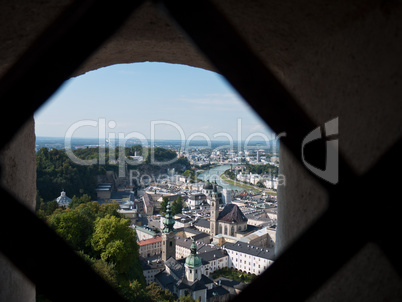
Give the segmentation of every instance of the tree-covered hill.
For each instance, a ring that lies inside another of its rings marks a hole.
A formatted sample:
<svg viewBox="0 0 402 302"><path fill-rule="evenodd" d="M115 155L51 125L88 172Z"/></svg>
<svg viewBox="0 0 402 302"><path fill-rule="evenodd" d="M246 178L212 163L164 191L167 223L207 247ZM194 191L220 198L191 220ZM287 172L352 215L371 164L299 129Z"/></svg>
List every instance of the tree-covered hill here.
<svg viewBox="0 0 402 302"><path fill-rule="evenodd" d="M117 173L122 162L127 161L128 163L127 169L132 170L137 170L140 175L144 174L152 176L156 178L161 174L166 174L167 170L173 168L179 173L189 169L191 166L186 157L178 158L176 152L162 148L143 148L140 146L127 147L123 150L118 147L114 149L102 148L86 148L73 150L74 157L88 162L93 159L94 164L88 165L80 164L70 158L65 150L61 149L55 149L49 150L43 147L36 153L37 167L37 183L38 197L43 199L45 202L53 200L59 196L61 191L64 190L70 198L74 196L81 196L85 193L94 199L96 195L97 175L105 175L106 171L113 171ZM145 161L134 164L128 157L136 153L144 157Z"/></svg>
<svg viewBox="0 0 402 302"><path fill-rule="evenodd" d="M152 149L148 152L146 159L146 163L149 164L153 164L160 163L162 164L173 160L178 157L177 156L176 152L166 149L157 147Z"/></svg>
<svg viewBox="0 0 402 302"><path fill-rule="evenodd" d="M49 151L47 148L42 148L36 153L37 167L37 188L39 196L44 200L47 201L53 200L59 196L62 189L70 196L80 196L83 194L87 194L94 198L95 196L95 189L97 185L97 175L103 175L106 171L105 166L101 165L87 165L87 166L74 163L67 155L64 150L53 149Z"/></svg>

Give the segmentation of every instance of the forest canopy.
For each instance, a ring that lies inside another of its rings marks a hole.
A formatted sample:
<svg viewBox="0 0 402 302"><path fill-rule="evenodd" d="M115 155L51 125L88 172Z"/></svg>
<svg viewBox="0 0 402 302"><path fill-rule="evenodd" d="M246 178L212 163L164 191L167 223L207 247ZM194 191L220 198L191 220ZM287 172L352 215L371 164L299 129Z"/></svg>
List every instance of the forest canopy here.
<svg viewBox="0 0 402 302"><path fill-rule="evenodd" d="M87 195L94 199L96 196L97 177L106 174L106 171L114 171L117 175L119 168L119 156L123 155L125 160L134 154L144 156L145 160L135 165L128 165L128 169L144 170L148 170L150 166L154 167L152 172L158 175L158 170L166 172L166 168L175 168L177 172L185 171L191 167L189 161L185 157L178 158L175 151L162 148L154 148L150 149L139 146L126 147L123 151L120 146L114 149L104 148L86 148L73 150L73 155L82 160L94 160L94 164L89 165L85 165L74 162L63 149L55 149L49 150L43 146L36 154L37 168L37 182L38 200L42 199L46 202L51 201L57 198L63 189L69 197ZM155 161L162 164L157 165L153 165L151 154L154 156ZM169 164L163 165L164 161Z"/></svg>
<svg viewBox="0 0 402 302"><path fill-rule="evenodd" d="M104 175L106 171L107 166L99 165L80 165L75 163L69 158L64 150L53 149L49 151L47 148L42 148L36 153L37 169L37 188L40 198L46 201L50 201L60 196L60 192L63 190L67 192L68 196L79 196L86 194L94 198L97 184L97 175ZM96 150L92 150L91 154L87 150L83 150L87 152L86 157L94 157Z"/></svg>

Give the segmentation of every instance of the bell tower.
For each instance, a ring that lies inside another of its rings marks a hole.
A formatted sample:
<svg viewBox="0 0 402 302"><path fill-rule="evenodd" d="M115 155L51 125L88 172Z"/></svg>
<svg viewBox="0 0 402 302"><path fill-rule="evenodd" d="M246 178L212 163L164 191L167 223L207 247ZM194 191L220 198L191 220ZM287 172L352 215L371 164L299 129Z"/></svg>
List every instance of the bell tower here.
<svg viewBox="0 0 402 302"><path fill-rule="evenodd" d="M212 194L210 212L210 230L211 238L213 238L218 232L218 220L217 220L219 212L219 199L216 185L214 185Z"/></svg>
<svg viewBox="0 0 402 302"><path fill-rule="evenodd" d="M193 241L190 248L191 252L191 254L186 258L185 263L185 272L187 280L191 282L194 282L198 280L201 280L202 276L202 262L201 258L197 255L197 246L195 242Z"/></svg>
<svg viewBox="0 0 402 302"><path fill-rule="evenodd" d="M176 235L173 226L175 222L172 216L170 202L167 203L166 210L165 218L163 221L164 227L162 231L162 260L165 261L171 257L175 259L176 249Z"/></svg>

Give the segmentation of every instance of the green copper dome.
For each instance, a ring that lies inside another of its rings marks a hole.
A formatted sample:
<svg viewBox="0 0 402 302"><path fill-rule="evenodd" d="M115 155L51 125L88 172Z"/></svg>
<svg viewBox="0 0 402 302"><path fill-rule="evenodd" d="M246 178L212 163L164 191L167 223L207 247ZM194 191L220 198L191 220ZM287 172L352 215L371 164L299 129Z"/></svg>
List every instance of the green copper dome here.
<svg viewBox="0 0 402 302"><path fill-rule="evenodd" d="M189 267L194 268L201 267L202 263L201 258L196 254L197 248L197 246L195 242L193 241L190 248L191 249L191 253L186 259L185 264Z"/></svg>

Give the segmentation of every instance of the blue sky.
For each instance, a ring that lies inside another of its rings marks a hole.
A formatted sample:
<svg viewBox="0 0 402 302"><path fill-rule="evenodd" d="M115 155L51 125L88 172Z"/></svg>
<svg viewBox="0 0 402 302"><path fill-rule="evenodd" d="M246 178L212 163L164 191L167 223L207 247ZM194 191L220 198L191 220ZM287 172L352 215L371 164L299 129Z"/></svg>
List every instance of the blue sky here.
<svg viewBox="0 0 402 302"><path fill-rule="evenodd" d="M183 65L160 63L136 63L134 64L119 64L102 68L68 80L52 97L49 101L35 113L35 127L37 136L64 137L70 128L73 137L93 137L119 135L142 135L146 138L165 139L198 138L207 137L212 140L224 140L230 135L235 141L240 137L242 141L252 137L259 139L263 136L272 137L272 132L221 76L216 73Z"/></svg>

